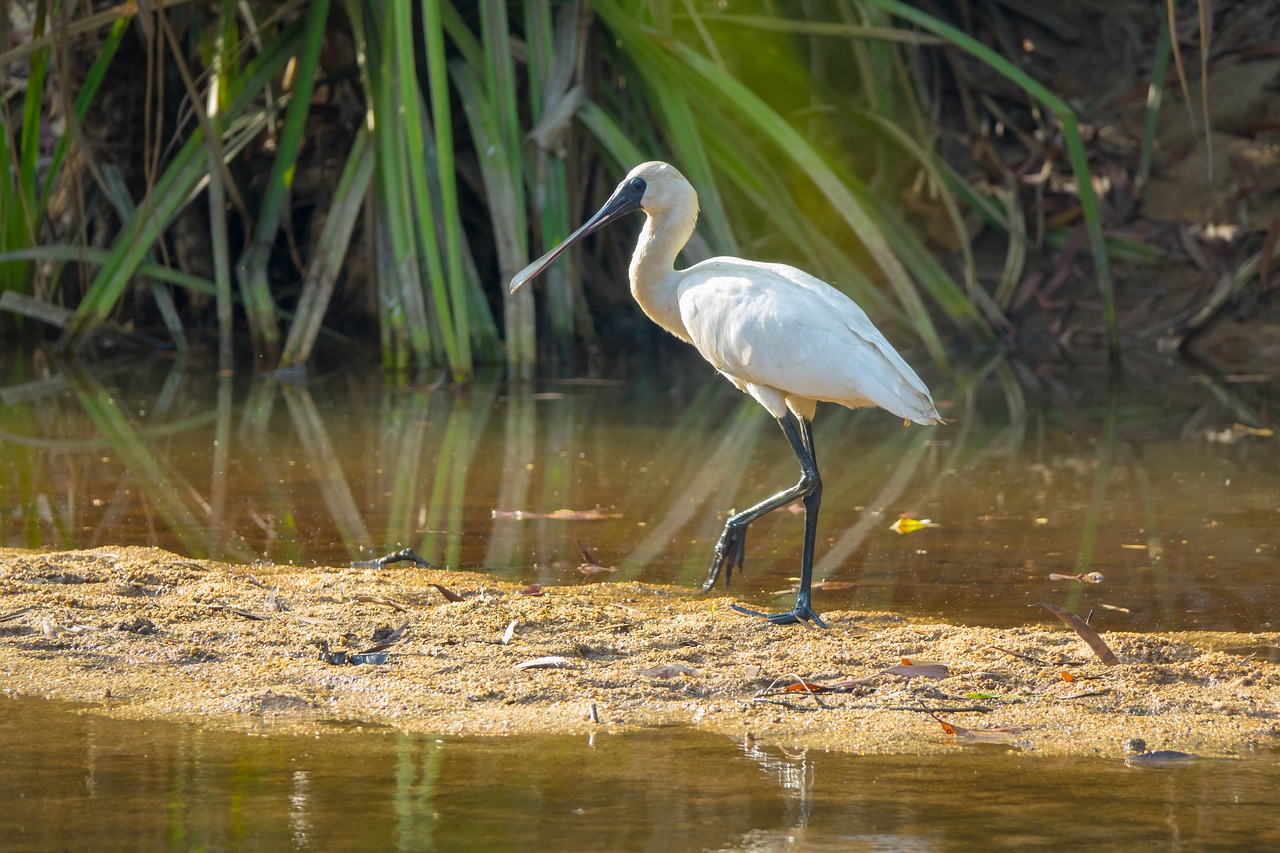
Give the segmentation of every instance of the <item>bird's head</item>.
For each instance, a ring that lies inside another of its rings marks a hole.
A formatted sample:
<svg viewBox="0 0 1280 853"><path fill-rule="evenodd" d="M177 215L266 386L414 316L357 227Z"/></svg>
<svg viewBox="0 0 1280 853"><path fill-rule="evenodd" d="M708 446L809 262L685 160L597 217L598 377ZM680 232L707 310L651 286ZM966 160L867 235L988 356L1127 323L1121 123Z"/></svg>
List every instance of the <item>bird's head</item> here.
<svg viewBox="0 0 1280 853"><path fill-rule="evenodd" d="M529 265L512 278L509 292L514 293L522 286L541 272L564 251L585 237L608 224L638 210L643 210L650 215L659 216L677 209L686 210L691 203L694 217L697 213L697 196L691 185L676 168L662 161L650 161L636 166L617 187L599 211L560 244Z"/></svg>
<svg viewBox="0 0 1280 853"><path fill-rule="evenodd" d="M615 194L624 187L639 187L638 181L643 183L640 202L641 209L654 216L662 216L679 211L681 215L687 215L687 210L691 205L696 216L697 208L697 195L689 181L672 165L659 161L650 161L634 168L619 186Z"/></svg>

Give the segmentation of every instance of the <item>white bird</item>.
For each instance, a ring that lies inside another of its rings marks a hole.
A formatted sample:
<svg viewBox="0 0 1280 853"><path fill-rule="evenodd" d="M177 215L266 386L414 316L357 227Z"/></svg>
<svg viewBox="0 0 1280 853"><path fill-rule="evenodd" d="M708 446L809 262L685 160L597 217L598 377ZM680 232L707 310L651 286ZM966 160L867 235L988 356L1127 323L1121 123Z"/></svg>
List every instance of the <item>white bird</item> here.
<svg viewBox="0 0 1280 853"><path fill-rule="evenodd" d="M668 163L653 161L634 167L595 215L559 245L515 275L509 287L512 293L542 271L567 248L603 226L639 209L648 214L628 271L632 295L648 317L675 336L695 347L705 360L742 391L752 396L777 420L801 465L799 483L727 519L702 591L709 591L723 568L728 583L735 565L741 570L745 555L745 535L749 523L797 499L803 499L805 521L800 584L795 606L790 612L768 615L734 605L735 610L783 625L805 620L827 627L811 607L811 585L817 519L822 489L810 426L819 400L852 408L879 406L904 419L925 425L943 423L925 385L852 299L814 276L786 265L755 262L734 257L715 257L679 271L673 268L678 254L694 232L698 211L697 193L683 175Z"/></svg>

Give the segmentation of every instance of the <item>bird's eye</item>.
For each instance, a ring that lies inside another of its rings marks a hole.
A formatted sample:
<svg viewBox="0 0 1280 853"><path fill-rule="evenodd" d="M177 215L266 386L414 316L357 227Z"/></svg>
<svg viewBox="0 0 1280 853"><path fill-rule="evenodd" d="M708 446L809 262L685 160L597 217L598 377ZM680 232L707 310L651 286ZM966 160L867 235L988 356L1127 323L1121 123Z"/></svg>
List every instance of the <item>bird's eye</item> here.
<svg viewBox="0 0 1280 853"><path fill-rule="evenodd" d="M644 179L637 177L630 182L630 187L634 192L641 193L645 191L647 185Z"/></svg>

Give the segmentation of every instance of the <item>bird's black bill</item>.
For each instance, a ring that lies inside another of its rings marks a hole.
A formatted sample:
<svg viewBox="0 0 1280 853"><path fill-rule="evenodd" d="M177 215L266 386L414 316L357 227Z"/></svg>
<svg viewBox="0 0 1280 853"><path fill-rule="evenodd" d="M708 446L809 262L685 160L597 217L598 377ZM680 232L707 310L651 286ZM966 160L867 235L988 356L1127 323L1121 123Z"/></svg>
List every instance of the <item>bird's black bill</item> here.
<svg viewBox="0 0 1280 853"><path fill-rule="evenodd" d="M597 230L621 217L640 209L644 190L642 185L638 190L632 182L626 181L618 187L599 211L561 243L527 266L511 279L510 292L515 293L520 287L539 274L561 254L577 242Z"/></svg>

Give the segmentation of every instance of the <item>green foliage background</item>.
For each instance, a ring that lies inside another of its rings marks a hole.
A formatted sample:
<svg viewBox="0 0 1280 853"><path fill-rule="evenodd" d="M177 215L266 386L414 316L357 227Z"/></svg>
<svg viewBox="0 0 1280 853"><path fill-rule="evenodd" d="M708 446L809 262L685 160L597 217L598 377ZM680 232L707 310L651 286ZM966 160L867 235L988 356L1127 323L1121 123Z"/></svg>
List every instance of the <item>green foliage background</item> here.
<svg viewBox="0 0 1280 853"><path fill-rule="evenodd" d="M529 259L566 236L630 167L645 159L671 159L697 186L704 214L687 256L734 254L795 262L846 291L879 321L908 326L941 362L944 333L990 341L1003 325L1026 245L1017 198L959 174L938 156L936 93L925 83L928 57L958 48L1010 79L1056 118L1077 180L1106 316L1115 336L1107 258L1084 151L1071 109L1014 65L963 32L896 0L697 2L693 0L473 0L162 3L92 12L89 4L37 0L9 7L16 43L0 56L9 76L0 147L10 169L0 184L0 284L11 330L32 316L61 328L60 348L78 352L104 336L127 336L158 317L174 347L186 348L189 329L216 317L222 365L230 368L238 321L246 325L259 366L305 367L325 329L376 327L385 368L406 373L441 366L464 382L479 364L504 361L512 378L530 377L541 353L565 356L597 345L592 305L617 305L626 247L599 243L575 264L557 264L540 286L509 296L504 285ZM967 232L975 218L1009 235L1009 256L1001 283L986 289L976 281ZM141 127L120 122L110 132L142 135L137 156L116 159L93 135L121 96L120 80L131 80ZM930 207L954 234L954 263L946 268L903 209L907 196ZM198 270L181 259L193 222L210 261Z"/></svg>

